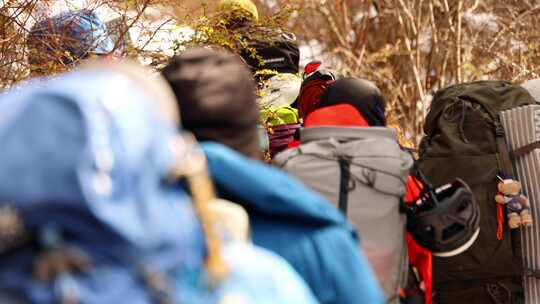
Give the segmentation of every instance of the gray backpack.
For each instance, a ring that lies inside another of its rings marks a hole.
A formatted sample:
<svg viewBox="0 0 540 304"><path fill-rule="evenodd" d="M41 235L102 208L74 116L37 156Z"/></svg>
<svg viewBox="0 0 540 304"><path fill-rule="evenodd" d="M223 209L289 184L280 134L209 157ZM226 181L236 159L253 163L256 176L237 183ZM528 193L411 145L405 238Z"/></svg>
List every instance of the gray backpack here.
<svg viewBox="0 0 540 304"><path fill-rule="evenodd" d="M405 285L407 271L406 226L406 216L401 212L400 203L406 191L407 176L413 163L412 157L406 152L402 151L397 141L394 129L380 127L362 128L319 127L301 129L301 145L297 148L284 151L276 156L274 163L302 181L308 186L322 194L341 210L359 231L361 246L378 278L389 302L398 302L399 288Z"/></svg>

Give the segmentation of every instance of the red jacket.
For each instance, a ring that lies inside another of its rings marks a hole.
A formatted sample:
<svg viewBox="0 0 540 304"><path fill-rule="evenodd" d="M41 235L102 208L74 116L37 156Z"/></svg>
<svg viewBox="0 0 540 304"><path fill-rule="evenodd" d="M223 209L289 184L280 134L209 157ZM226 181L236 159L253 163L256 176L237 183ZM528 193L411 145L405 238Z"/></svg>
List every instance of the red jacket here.
<svg viewBox="0 0 540 304"><path fill-rule="evenodd" d="M418 270L422 282L424 283L425 299L425 304L431 304L432 300L432 257L431 252L417 244L410 233L407 233L407 240L409 259L410 265ZM413 177L409 175L407 185L407 191L404 200L407 204L413 204L419 197L422 190L419 182Z"/></svg>

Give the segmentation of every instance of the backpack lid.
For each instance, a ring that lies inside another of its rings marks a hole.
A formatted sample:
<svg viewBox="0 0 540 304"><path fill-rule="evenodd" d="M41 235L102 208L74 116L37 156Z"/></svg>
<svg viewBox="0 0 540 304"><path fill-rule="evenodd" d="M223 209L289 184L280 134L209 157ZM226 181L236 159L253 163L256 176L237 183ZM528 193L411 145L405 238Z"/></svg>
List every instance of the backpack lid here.
<svg viewBox="0 0 540 304"><path fill-rule="evenodd" d="M464 106L464 102L474 103L484 109L488 117L485 117L492 123L496 123L498 112L514 107L534 103L534 98L522 87L514 84L508 81L489 80L487 81L478 81L459 84L447 87L438 91L435 95L431 103L430 110L426 118L424 126L424 132L428 135L438 128L438 122L439 118L446 110L450 111L454 105L458 105Z"/></svg>
<svg viewBox="0 0 540 304"><path fill-rule="evenodd" d="M288 73L297 74L299 70L300 51L297 43L296 36L292 33L261 27L257 29L259 32L256 39L251 38L249 34L244 35L243 39L247 40L248 48L241 51L241 56L251 68L253 72L264 70L271 70L280 73ZM255 57L249 49L255 49L256 56Z"/></svg>
<svg viewBox="0 0 540 304"><path fill-rule="evenodd" d="M363 127L347 127L325 126L321 126L322 127L305 128L300 131L300 137L302 142L307 142L311 141L324 140L330 138L334 138L338 140L350 140L366 138L373 139L389 139L394 140L397 147L397 133L395 129L383 127L371 127L367 128Z"/></svg>
<svg viewBox="0 0 540 304"><path fill-rule="evenodd" d="M263 108L260 113L260 119L263 124L272 126L276 126L284 124L295 124L299 123L298 111L296 109L289 106L284 106L274 110L266 108Z"/></svg>
<svg viewBox="0 0 540 304"><path fill-rule="evenodd" d="M284 106L291 106L296 99L300 91L301 79L297 75L289 73L285 73L281 74L278 74L265 81L261 90L259 102L261 106L270 108L272 111Z"/></svg>
<svg viewBox="0 0 540 304"><path fill-rule="evenodd" d="M412 166L413 160L409 153L402 151L397 141L396 131L390 128L378 127L334 127L328 126L324 127L303 128L300 132L301 145L297 148L285 151L283 155L278 156L277 163L284 163L286 158L291 162L295 156L312 156L322 161L338 162L338 158L342 156L351 161L351 166L367 169L382 175L385 179L375 178L372 187L385 193L400 197L405 194L406 186L406 176Z"/></svg>

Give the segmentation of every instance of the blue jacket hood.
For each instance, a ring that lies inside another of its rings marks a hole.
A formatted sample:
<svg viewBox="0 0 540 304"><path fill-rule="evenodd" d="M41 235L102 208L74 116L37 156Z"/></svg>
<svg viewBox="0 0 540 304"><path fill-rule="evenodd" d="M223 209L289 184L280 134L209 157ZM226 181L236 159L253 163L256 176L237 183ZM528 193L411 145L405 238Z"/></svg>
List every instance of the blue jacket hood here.
<svg viewBox="0 0 540 304"><path fill-rule="evenodd" d="M244 207L265 215L282 218L290 218L307 224L322 225L339 225L355 233L352 227L340 212L323 197L315 192L309 189L296 179L284 172L261 162L249 159L223 145L211 142L204 142L201 146L207 157L210 173L221 191L225 191L227 195L231 195L241 203ZM291 200L291 195L300 199Z"/></svg>

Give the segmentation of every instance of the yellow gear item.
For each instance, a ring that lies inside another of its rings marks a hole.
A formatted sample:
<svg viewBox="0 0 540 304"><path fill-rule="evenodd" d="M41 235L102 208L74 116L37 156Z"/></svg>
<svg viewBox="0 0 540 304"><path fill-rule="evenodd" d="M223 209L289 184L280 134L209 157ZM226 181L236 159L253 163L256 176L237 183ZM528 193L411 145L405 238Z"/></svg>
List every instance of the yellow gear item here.
<svg viewBox="0 0 540 304"><path fill-rule="evenodd" d="M220 11L225 12L229 12L237 10L241 10L243 11L253 18L253 21L258 22L259 16L257 8L255 4L250 0L220 0L218 7Z"/></svg>

